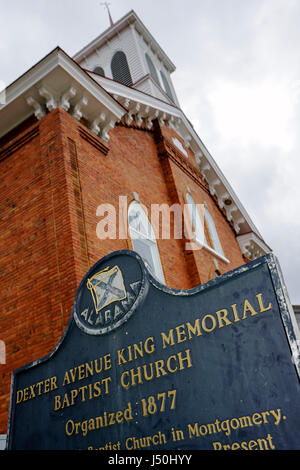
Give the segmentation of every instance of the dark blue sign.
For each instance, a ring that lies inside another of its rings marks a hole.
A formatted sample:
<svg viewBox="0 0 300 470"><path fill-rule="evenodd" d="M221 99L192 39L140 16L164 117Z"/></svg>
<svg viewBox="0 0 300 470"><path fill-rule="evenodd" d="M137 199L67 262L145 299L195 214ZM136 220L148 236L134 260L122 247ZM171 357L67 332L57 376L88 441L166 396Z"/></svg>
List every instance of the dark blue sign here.
<svg viewBox="0 0 300 470"><path fill-rule="evenodd" d="M298 337L279 267L274 256L269 255L188 291L175 290L162 285L150 275L140 257L132 251L120 251L111 254L99 261L86 275L78 288L69 325L57 347L46 357L13 372L8 443L8 449L25 449L162 450L182 449L247 450L300 449L300 399Z"/></svg>

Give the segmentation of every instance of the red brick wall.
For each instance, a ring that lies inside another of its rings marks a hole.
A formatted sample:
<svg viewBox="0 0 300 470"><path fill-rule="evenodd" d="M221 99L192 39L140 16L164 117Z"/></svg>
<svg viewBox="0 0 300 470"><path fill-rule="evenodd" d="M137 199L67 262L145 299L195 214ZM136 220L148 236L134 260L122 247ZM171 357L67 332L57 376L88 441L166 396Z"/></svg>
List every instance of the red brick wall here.
<svg viewBox="0 0 300 470"><path fill-rule="evenodd" d="M200 283L204 283L213 278L216 268L215 260L217 264L219 273L223 274L245 263L232 227L228 222L224 213L219 208L216 202L212 197L209 191L208 186L202 177L198 169L193 153L188 149L186 149L190 158L186 159L172 144L172 136L176 137L184 144L181 138L173 130L165 126L163 128L156 131L160 156L163 165L167 174L168 172L167 183L170 194L172 194L173 202L178 202L182 204L186 204L186 194L189 190L196 204L207 204L207 208L214 221L224 254L230 263L224 261L218 257L212 255L209 251L204 248L197 250L186 252L187 265L191 276L191 283L193 287ZM206 229L206 238L209 239L209 234Z"/></svg>
<svg viewBox="0 0 300 470"><path fill-rule="evenodd" d="M36 129L34 137L19 148L0 162L1 183L0 188L0 214L1 220L0 245L0 337L6 344L6 365L0 365L0 434L6 431L11 369L17 368L50 352L60 339L69 318L74 292L79 281L75 268L74 255L65 165L66 150L62 142L60 112L53 112L42 121L28 129L14 139L11 143L16 145L20 139Z"/></svg>
<svg viewBox="0 0 300 470"><path fill-rule="evenodd" d="M133 192L137 193L141 201L147 208L150 215L150 204L171 203L163 175L161 164L157 156L156 146L151 132L139 129L130 128L120 125L115 128L111 136L109 153L106 157L86 141L78 142L77 148L79 168L82 190L82 196L85 213L88 247L90 258L92 264L104 255L113 250L130 248L130 240L99 240L96 236L96 226L100 219L96 217L96 211L99 204L108 202L118 208L119 195L128 196L128 204L133 200ZM190 286L189 277L185 265L181 244L178 240L158 240L158 246L167 284L176 288ZM174 272L174 266L178 266L181 274Z"/></svg>
<svg viewBox="0 0 300 470"><path fill-rule="evenodd" d="M6 433L11 371L50 352L59 340L70 317L74 295L82 277L89 267L106 254L112 251L131 248L130 239L100 240L95 233L99 219L96 214L97 208L101 203L109 203L118 208L119 196L128 196L128 202L133 201L133 191L139 195L140 200L149 210L152 203L162 204L185 203L184 196L188 185L196 203L206 202L215 222L225 255L230 261L229 265L218 259L219 270L223 273L244 263L232 229L223 214L216 205L198 171L192 153L187 161L170 143L175 132L165 126L161 130L157 124L151 131L133 126L117 125L112 132L108 146L96 137L64 111L56 109L38 123L29 123L29 127L21 129L0 145L0 173L1 177L0 194L0 339L6 342L7 365L0 365L0 433ZM167 286L178 288L190 288L213 277L215 267L212 255L205 249L187 252L184 248L185 240L157 240Z"/></svg>

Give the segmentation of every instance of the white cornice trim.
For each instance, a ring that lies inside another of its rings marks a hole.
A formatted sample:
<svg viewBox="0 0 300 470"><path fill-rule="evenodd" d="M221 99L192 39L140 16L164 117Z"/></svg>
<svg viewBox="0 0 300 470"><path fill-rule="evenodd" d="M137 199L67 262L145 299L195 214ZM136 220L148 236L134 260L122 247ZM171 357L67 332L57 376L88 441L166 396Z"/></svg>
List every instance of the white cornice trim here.
<svg viewBox="0 0 300 470"><path fill-rule="evenodd" d="M104 140L108 140L108 132L124 115L126 111L122 105L118 102L98 83L64 52L60 48L56 48L42 60L19 78L6 89L6 103L0 107L0 137L4 135L18 123L30 116L33 112L38 119L42 118L47 112L59 107L71 113L77 120L84 116L92 127L95 120L101 115L102 128L97 127L98 133Z"/></svg>
<svg viewBox="0 0 300 470"><path fill-rule="evenodd" d="M181 110L175 105L171 104L153 96L131 87L129 87L111 79L97 74L96 73L87 71L87 73L93 77L107 92L114 96L117 101L122 101L129 100L133 102L139 103L145 106L150 106L151 108L155 108L159 107L160 111L164 112L171 115L178 115L178 118L182 114ZM127 104L123 105L127 108Z"/></svg>
<svg viewBox="0 0 300 470"><path fill-rule="evenodd" d="M125 111L120 107L119 103L110 96L107 91L101 88L90 76L61 49L57 48L49 54L42 60L9 86L6 90L6 101L5 106L17 98L31 87L32 87L38 83L55 68L60 67L68 73L72 78L89 91L97 100L101 100L102 104L110 108L113 113L120 118L121 118Z"/></svg>
<svg viewBox="0 0 300 470"><path fill-rule="evenodd" d="M241 250L243 254L247 257L252 260L256 259L269 253L272 251L268 245L266 245L264 241L255 234L256 233L250 232L252 233L248 233L241 235L237 236L237 240L239 244Z"/></svg>

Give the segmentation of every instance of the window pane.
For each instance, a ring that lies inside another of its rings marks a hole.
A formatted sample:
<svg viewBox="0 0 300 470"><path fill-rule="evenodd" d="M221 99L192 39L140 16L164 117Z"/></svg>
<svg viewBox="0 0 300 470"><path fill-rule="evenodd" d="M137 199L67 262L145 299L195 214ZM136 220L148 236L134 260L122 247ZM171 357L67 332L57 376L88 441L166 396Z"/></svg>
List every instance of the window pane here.
<svg viewBox="0 0 300 470"><path fill-rule="evenodd" d="M133 229L136 233L133 234L135 239L136 238L141 236L147 238L155 240L154 234L151 226L144 212L137 203L133 203L129 210L128 219L130 230Z"/></svg>
<svg viewBox="0 0 300 470"><path fill-rule="evenodd" d="M170 99L174 102L174 99L171 90L170 86L166 77L162 70L161 73L160 71L161 75L164 86L164 88L166 92Z"/></svg>
<svg viewBox="0 0 300 470"><path fill-rule="evenodd" d="M206 241L203 224L202 224L200 216L198 212L197 207L193 199L189 193L187 193L186 198L186 199L188 203L191 217L194 231L196 236L196 238L200 243L204 244L208 243Z"/></svg>
<svg viewBox="0 0 300 470"><path fill-rule="evenodd" d="M151 59L148 55L147 52L145 55L148 67L151 75L154 80L159 84L159 80L158 77L157 72L153 63Z"/></svg>
<svg viewBox="0 0 300 470"><path fill-rule="evenodd" d="M149 246L149 242L145 241L142 239L134 239L133 242L133 246L135 251L140 254L140 255L149 265L152 272L153 273L155 273L155 267L154 260L153 260L151 247Z"/></svg>
<svg viewBox="0 0 300 470"><path fill-rule="evenodd" d="M142 234L146 236L146 230L142 223L141 218L139 213L137 212L132 211L129 215L129 223L130 229L133 229L140 234Z"/></svg>
<svg viewBox="0 0 300 470"><path fill-rule="evenodd" d="M153 276L158 278L161 282L165 282L160 260L159 254L153 229L145 213L140 204L136 202L132 202L128 210L128 220L130 236L131 236L133 249L144 259L146 264Z"/></svg>
<svg viewBox="0 0 300 470"><path fill-rule="evenodd" d="M218 235L213 219L207 209L205 209L205 218L210 235L213 245L213 247L217 253L224 255L223 251Z"/></svg>

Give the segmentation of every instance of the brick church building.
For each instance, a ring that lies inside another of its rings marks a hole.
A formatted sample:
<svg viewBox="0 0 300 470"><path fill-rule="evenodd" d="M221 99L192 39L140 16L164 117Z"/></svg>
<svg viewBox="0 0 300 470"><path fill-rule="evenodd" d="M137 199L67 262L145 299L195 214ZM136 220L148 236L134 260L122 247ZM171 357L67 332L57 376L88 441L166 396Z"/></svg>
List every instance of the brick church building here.
<svg viewBox="0 0 300 470"><path fill-rule="evenodd" d="M61 338L70 317L75 292L84 274L97 261L110 252L125 249L135 249L146 261L153 274L163 283L173 288L188 289L242 265L269 252L269 248L229 183L182 110L171 79L175 66L133 10L72 57L58 47L32 67L6 89L6 100L0 107L0 298L0 339L6 346L6 362L0 365L0 434L6 434L9 404L11 371L48 354ZM161 237L153 228L149 214L153 204L170 207L189 205L194 229L194 241L200 249L187 248L187 237L176 237L172 220L170 237ZM100 209L105 204L115 208L118 222L120 197L126 204L127 236L99 237L99 224L105 215Z"/></svg>

